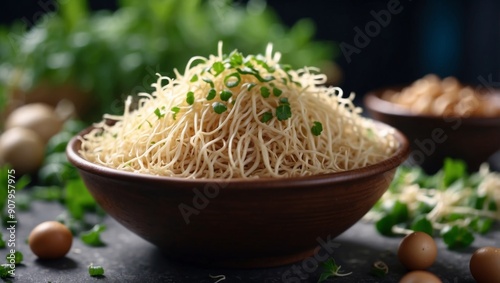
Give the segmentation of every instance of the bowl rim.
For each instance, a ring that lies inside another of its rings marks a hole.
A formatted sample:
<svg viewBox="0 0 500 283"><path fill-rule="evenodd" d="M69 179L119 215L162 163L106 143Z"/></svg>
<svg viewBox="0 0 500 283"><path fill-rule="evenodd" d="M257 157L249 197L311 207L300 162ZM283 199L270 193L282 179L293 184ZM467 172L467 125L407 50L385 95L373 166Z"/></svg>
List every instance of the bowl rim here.
<svg viewBox="0 0 500 283"><path fill-rule="evenodd" d="M421 114L413 113L395 103L389 101L382 98L381 97L384 91L392 90L393 91L399 91L409 85L399 85L395 86L392 86L380 88L371 91L365 94L363 98L363 102L367 110L371 111L375 111L387 115L396 116L408 118L419 118L427 120L435 120L437 119L442 120L443 118L458 119L473 122L491 122L495 124L500 124L500 116L489 117L479 116L467 116L451 115L447 117L428 114Z"/></svg>
<svg viewBox="0 0 500 283"><path fill-rule="evenodd" d="M405 161L409 154L410 149L408 139L402 132L391 126L376 120L372 120L375 125L383 129L388 129L392 131L399 145L394 153L389 157L377 163L363 167L345 171L305 176L277 178L269 177L247 178L234 178L230 179L216 178L211 179L207 178L201 178L195 179L154 175L124 171L93 163L83 158L78 152L80 148L82 137L96 127L93 125L86 128L73 137L68 143L66 149L66 154L68 159L78 170L82 170L95 175L99 175L103 177L119 178L122 181L135 181L140 180L144 182L165 183L179 183L191 189L191 186L197 186L209 183L228 183L235 186L231 189L262 188L288 188L286 189L315 185L339 183L367 177L389 171L399 166Z"/></svg>

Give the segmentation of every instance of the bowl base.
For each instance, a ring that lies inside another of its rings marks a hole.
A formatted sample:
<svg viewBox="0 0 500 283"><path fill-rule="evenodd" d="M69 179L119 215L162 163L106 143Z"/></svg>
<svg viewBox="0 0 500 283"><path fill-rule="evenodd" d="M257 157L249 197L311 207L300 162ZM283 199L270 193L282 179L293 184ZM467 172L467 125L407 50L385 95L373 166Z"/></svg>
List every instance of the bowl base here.
<svg viewBox="0 0 500 283"><path fill-rule="evenodd" d="M298 262L310 257L317 253L320 247L316 247L308 250L282 256L266 256L255 258L218 259L214 258L212 254L210 259L198 256L194 257L179 255L174 255L164 251L165 256L172 259L199 266L204 267L233 268L247 269L258 268L265 268L282 266Z"/></svg>

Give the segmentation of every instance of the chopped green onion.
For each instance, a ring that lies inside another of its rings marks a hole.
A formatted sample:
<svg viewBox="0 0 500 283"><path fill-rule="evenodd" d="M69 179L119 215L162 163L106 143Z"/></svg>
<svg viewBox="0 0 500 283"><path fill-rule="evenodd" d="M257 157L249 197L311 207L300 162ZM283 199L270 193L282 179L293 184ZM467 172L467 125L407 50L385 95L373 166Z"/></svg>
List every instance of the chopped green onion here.
<svg viewBox="0 0 500 283"><path fill-rule="evenodd" d="M268 88L264 86L263 85L260 89L260 90L262 97L267 98L270 96L270 92L269 88Z"/></svg>
<svg viewBox="0 0 500 283"><path fill-rule="evenodd" d="M266 122L267 122L272 119L273 115L272 112L267 112L263 113L263 114L261 118L261 122L265 123Z"/></svg>
<svg viewBox="0 0 500 283"><path fill-rule="evenodd" d="M233 53L231 57L230 58L230 64L233 68L237 66L239 66L243 64L243 56L239 53Z"/></svg>
<svg viewBox="0 0 500 283"><path fill-rule="evenodd" d="M273 88L273 95L277 97L278 97L282 94L282 90L278 88L274 87Z"/></svg>
<svg viewBox="0 0 500 283"><path fill-rule="evenodd" d="M276 107L276 116L279 121L283 121L286 120L291 117L291 110L290 106L291 105L283 104Z"/></svg>
<svg viewBox="0 0 500 283"><path fill-rule="evenodd" d="M218 113L216 114L221 114L227 110L227 107L223 104L219 102L214 102L212 105L214 112Z"/></svg>
<svg viewBox="0 0 500 283"><path fill-rule="evenodd" d="M274 76L269 75L264 78L261 76L260 75L257 70L256 70L252 68L246 67L242 69L241 68L237 68L237 71L241 74L247 74L252 75L256 78L261 82L269 82L275 79Z"/></svg>
<svg viewBox="0 0 500 283"><path fill-rule="evenodd" d="M202 78L203 81L209 84L210 84L211 88L215 88L214 82L210 79L208 78Z"/></svg>
<svg viewBox="0 0 500 283"><path fill-rule="evenodd" d="M195 99L194 94L194 92L190 91L187 93L186 102L190 105L194 104Z"/></svg>
<svg viewBox="0 0 500 283"><path fill-rule="evenodd" d="M194 82L198 81L198 75L195 74L191 79L190 82Z"/></svg>
<svg viewBox="0 0 500 283"><path fill-rule="evenodd" d="M208 101L213 100L216 96L216 90L213 88L211 88L208 93L207 97L206 98Z"/></svg>
<svg viewBox="0 0 500 283"><path fill-rule="evenodd" d="M288 98L284 97L279 99L280 104L284 104L288 105L290 104L288 100Z"/></svg>
<svg viewBox="0 0 500 283"><path fill-rule="evenodd" d="M237 86L240 83L241 79L240 74L236 72L225 77L224 82L224 83L228 88L232 88ZM234 78L236 79L233 79Z"/></svg>
<svg viewBox="0 0 500 283"><path fill-rule="evenodd" d="M173 113L173 119L176 120L176 115L179 113L180 109L179 107L175 106L171 108L171 110Z"/></svg>
<svg viewBox="0 0 500 283"><path fill-rule="evenodd" d="M154 111L154 113L158 118L159 119L163 118L165 116L164 112L163 114L159 108L156 108Z"/></svg>
<svg viewBox="0 0 500 283"><path fill-rule="evenodd" d="M248 83L247 88L248 92L249 91L258 84L252 83Z"/></svg>
<svg viewBox="0 0 500 283"><path fill-rule="evenodd" d="M316 121L313 122L314 125L311 127L311 131L313 135L318 136L320 135L323 130L322 124L320 122Z"/></svg>
<svg viewBox="0 0 500 283"><path fill-rule="evenodd" d="M225 70L225 67L223 63L218 61L213 63L212 68L215 72L214 76L217 76Z"/></svg>
<svg viewBox="0 0 500 283"><path fill-rule="evenodd" d="M226 101L228 101L232 96L232 92L227 90L223 90L220 92L220 96L221 100Z"/></svg>
<svg viewBox="0 0 500 283"><path fill-rule="evenodd" d="M103 276L104 274L104 268L102 266L90 264L88 268L88 272L90 276Z"/></svg>

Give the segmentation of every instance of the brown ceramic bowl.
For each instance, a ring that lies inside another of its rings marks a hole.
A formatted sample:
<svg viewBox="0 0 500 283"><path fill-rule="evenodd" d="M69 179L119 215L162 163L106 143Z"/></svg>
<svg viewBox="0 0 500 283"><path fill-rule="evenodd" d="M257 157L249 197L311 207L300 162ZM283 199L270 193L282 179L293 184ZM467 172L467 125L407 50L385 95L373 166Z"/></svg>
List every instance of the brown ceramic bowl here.
<svg viewBox="0 0 500 283"><path fill-rule="evenodd" d="M398 166L406 159L408 152L408 141L399 131L395 132L399 146L394 155L379 163L359 169L338 173L307 177L246 179L187 179L147 175L120 171L91 163L78 154L82 142L76 137L71 140L67 148L68 158L77 168L90 192L103 209L125 227L158 247L167 255L175 259L205 265L232 267L265 267L281 265L298 261L312 255L318 245L339 235L358 221L375 203L387 189ZM380 123L380 128L391 128ZM90 128L82 132L80 136L88 132Z"/></svg>
<svg viewBox="0 0 500 283"><path fill-rule="evenodd" d="M393 87L378 90L368 93L364 98L364 106L370 116L375 119L392 126L403 132L410 142L411 151L408 160L410 164L421 166L427 173L434 173L442 167L445 158L449 157L466 161L469 171L476 171L482 163L487 162L489 157L500 149L500 117L448 117L412 114L407 110L393 103L381 98L384 92L388 90L400 91L402 87Z"/></svg>

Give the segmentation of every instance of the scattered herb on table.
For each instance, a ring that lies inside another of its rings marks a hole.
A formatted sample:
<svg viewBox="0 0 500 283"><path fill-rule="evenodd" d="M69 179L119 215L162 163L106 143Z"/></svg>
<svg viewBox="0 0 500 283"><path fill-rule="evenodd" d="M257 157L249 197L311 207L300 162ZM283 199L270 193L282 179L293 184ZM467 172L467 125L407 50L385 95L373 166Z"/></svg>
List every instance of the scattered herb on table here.
<svg viewBox="0 0 500 283"><path fill-rule="evenodd" d="M88 267L88 272L90 276L95 277L103 276L104 274L104 269L103 267L98 265L94 265L91 263Z"/></svg>
<svg viewBox="0 0 500 283"><path fill-rule="evenodd" d="M80 238L84 243L90 246L102 246L106 245L102 241L100 237L101 233L106 230L106 226L101 224L96 224L91 230L81 233Z"/></svg>
<svg viewBox="0 0 500 283"><path fill-rule="evenodd" d="M0 278L5 279L5 278L14 277L14 269L12 265L8 264L1 264L0 267Z"/></svg>
<svg viewBox="0 0 500 283"><path fill-rule="evenodd" d="M17 251L13 252L15 253L7 253L6 258L5 256L6 260L10 263L13 263L16 265L20 264L23 261L24 257L22 253L23 252ZM12 261L13 259L13 262Z"/></svg>
<svg viewBox="0 0 500 283"><path fill-rule="evenodd" d="M371 271L371 274L377 277L384 277L388 274L389 270L389 268L385 262L378 260L373 263Z"/></svg>
<svg viewBox="0 0 500 283"><path fill-rule="evenodd" d="M469 174L465 163L460 160L446 159L443 168L433 175L427 175L420 167L400 167L388 190L370 212L366 215L366 219L375 221L376 230L384 235L406 234L412 231L419 231L427 233L433 236L441 236L448 248L461 248L470 246L474 240L474 233L484 234L491 230L492 224L500 219L500 200L498 196L500 192L500 172L491 172L485 163L477 172Z"/></svg>
<svg viewBox="0 0 500 283"><path fill-rule="evenodd" d="M341 266L336 264L335 260L333 258L329 258L329 259L321 264L323 268L324 271L322 272L318 281L318 283L322 282L332 277L341 277L350 275L353 272L346 273L342 273L340 272Z"/></svg>

